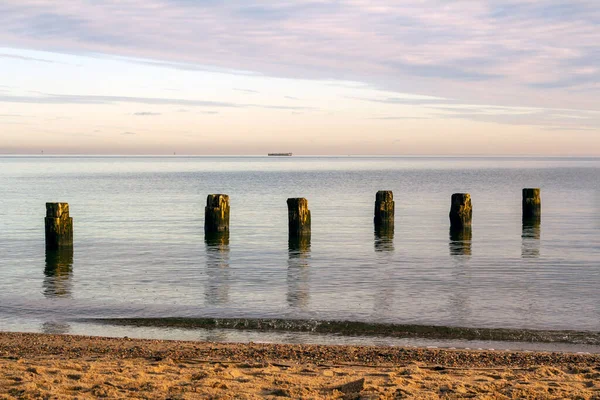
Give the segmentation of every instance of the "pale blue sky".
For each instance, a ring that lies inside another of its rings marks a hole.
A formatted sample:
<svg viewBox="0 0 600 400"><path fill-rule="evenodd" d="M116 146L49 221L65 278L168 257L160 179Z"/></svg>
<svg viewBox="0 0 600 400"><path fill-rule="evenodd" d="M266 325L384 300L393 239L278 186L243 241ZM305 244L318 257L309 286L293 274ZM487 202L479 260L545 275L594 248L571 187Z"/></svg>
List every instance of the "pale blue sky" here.
<svg viewBox="0 0 600 400"><path fill-rule="evenodd" d="M463 154L600 155L600 6L594 1L523 0L519 1L365 1L281 1L105 0L83 1L3 0L0 9L0 153L93 154L259 154L288 150L298 154Z"/></svg>

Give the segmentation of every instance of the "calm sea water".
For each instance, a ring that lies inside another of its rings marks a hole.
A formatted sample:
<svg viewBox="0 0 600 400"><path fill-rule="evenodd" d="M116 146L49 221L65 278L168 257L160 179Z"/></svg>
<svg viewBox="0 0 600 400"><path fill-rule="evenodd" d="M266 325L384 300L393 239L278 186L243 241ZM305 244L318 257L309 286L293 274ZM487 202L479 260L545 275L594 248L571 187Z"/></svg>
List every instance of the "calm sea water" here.
<svg viewBox="0 0 600 400"><path fill-rule="evenodd" d="M71 322L79 318L189 316L306 318L452 326L545 329L600 330L600 158L437 158L325 157L0 157L0 330L103 333L102 327ZM75 222L74 254L45 254L44 231L45 201L68 201ZM231 199L230 243L213 245L204 241L203 223L206 194L227 192ZM312 215L311 246L288 247L286 198L307 197ZM449 234L450 195L455 192L470 192L474 209L472 238L454 243ZM373 230L373 207L376 190L393 190L396 204L396 225L393 237L375 237ZM521 188L542 187L542 225L524 230L521 220Z"/></svg>

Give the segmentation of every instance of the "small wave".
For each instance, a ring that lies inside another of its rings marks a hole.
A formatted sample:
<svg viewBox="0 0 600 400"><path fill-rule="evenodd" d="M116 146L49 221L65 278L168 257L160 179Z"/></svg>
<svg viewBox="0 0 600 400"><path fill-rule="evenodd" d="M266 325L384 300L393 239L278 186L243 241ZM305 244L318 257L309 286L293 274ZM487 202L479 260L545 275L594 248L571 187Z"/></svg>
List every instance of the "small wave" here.
<svg viewBox="0 0 600 400"><path fill-rule="evenodd" d="M337 321L302 319L227 318L191 318L165 317L163 318L103 318L79 319L78 322L85 322L126 326L189 329L224 329L269 331L302 332L351 336L438 339L474 340L549 343L563 343L593 345L600 345L600 332L557 330L540 330L497 328L477 328L425 325L374 323L354 321Z"/></svg>

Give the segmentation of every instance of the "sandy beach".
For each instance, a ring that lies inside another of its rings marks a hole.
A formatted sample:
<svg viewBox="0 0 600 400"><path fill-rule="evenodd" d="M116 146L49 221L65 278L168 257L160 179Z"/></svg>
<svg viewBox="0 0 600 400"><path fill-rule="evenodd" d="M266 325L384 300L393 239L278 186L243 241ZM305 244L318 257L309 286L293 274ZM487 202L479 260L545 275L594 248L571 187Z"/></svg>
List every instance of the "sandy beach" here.
<svg viewBox="0 0 600 400"><path fill-rule="evenodd" d="M475 351L384 347L261 344L239 344L149 340L21 333L0 333L0 399L127 398L189 399L202 398L310 398L314 399L345 398L377 399L406 398L498 398L557 398L600 399L600 355L495 351Z"/></svg>

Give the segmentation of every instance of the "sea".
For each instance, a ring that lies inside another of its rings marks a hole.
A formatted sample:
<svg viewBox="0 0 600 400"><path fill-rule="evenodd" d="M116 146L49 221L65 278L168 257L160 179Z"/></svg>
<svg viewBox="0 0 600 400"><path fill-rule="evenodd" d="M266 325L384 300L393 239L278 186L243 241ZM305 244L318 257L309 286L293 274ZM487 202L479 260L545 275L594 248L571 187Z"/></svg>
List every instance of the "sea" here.
<svg viewBox="0 0 600 400"><path fill-rule="evenodd" d="M289 157L245 156L212 157L156 156L39 156L0 156L0 331L10 331L218 341L348 344L600 352L597 336L600 331L600 158L496 157ZM74 222L74 249L55 253L45 249L44 226L45 202L68 202ZM304 328L331 321L358 322L364 326L459 327L472 334L467 336L395 335L343 331L326 333ZM227 238L214 242L204 237L204 211L207 195L219 193L230 195L230 231ZM287 198L306 197L313 220L310 241L293 245L288 236ZM451 194L470 193L473 206L472 230L467 237L453 238L448 227ZM375 232L373 221L375 195L378 190L393 190L395 205L395 224L392 232ZM564 332L564 340L489 340L471 335L483 329L517 332ZM522 224L522 188L541 188L542 222L532 225ZM214 320L211 327L168 326L171 318ZM258 329L247 321L280 321L276 329ZM126 323L127 319L163 321L159 324ZM592 337L597 339L571 339L570 332ZM240 322L220 327L218 320Z"/></svg>

